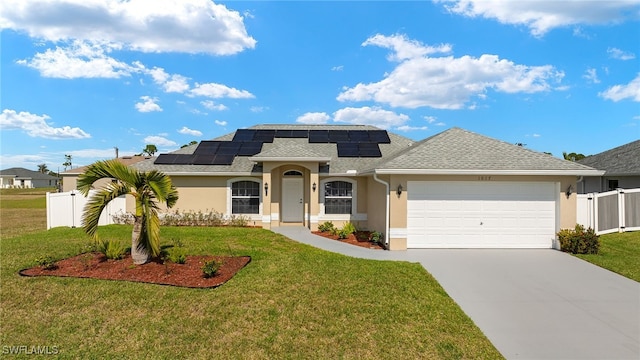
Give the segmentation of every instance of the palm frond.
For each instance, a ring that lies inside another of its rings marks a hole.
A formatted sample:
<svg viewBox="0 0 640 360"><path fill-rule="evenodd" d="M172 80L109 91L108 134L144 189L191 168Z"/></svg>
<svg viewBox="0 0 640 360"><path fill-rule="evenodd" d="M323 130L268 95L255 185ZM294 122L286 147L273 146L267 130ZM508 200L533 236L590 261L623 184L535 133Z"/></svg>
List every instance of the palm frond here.
<svg viewBox="0 0 640 360"><path fill-rule="evenodd" d="M100 190L98 190L91 196L84 209L82 218L83 228L88 235L95 238L100 216L105 207L107 206L110 201L120 196L129 193L129 189L126 185L119 183L112 183Z"/></svg>

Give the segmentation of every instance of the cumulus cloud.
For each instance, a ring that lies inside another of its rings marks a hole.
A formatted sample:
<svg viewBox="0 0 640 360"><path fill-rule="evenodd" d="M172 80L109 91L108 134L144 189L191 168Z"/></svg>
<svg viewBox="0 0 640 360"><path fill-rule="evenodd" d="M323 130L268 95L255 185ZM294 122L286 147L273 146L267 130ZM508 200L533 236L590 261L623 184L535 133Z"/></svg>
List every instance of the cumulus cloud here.
<svg viewBox="0 0 640 360"><path fill-rule="evenodd" d="M588 25L614 23L621 22L638 16L638 0L597 1L589 0L565 1L550 1L528 0L509 1L495 0L434 0L435 2L444 3L444 7L450 12L468 17L480 17L496 20L502 24L521 25L528 27L532 35L539 37L556 28L584 24Z"/></svg>
<svg viewBox="0 0 640 360"><path fill-rule="evenodd" d="M598 78L596 69L592 68L588 68L585 73L582 77L587 80L587 81L595 84L600 83L600 80Z"/></svg>
<svg viewBox="0 0 640 360"><path fill-rule="evenodd" d="M162 111L162 109L157 103L158 99L154 97L153 98L149 96L142 96L139 98L143 101L135 104L135 108L140 112L158 112Z"/></svg>
<svg viewBox="0 0 640 360"><path fill-rule="evenodd" d="M46 122L51 118L47 114L40 115L32 114L28 112L17 112L14 110L4 109L0 116L0 127L3 131L12 130L22 130L30 136L51 139L80 139L89 138L92 136L78 127L62 126L64 127L53 127Z"/></svg>
<svg viewBox="0 0 640 360"><path fill-rule="evenodd" d="M405 125L397 127L396 126L395 130L403 132L420 131L428 130L428 127L426 126L416 127L414 126Z"/></svg>
<svg viewBox="0 0 640 360"><path fill-rule="evenodd" d="M201 105L210 110L221 111L227 110L229 108L223 104L217 104L210 100L204 100L206 101L201 101Z"/></svg>
<svg viewBox="0 0 640 360"><path fill-rule="evenodd" d="M189 135L193 136L198 137L202 136L202 132L197 130L190 129L187 127L181 127L183 128L177 131L181 134Z"/></svg>
<svg viewBox="0 0 640 360"><path fill-rule="evenodd" d="M177 74L168 74L163 68L155 67L152 69L146 71L151 76L155 83L161 86L165 92L170 93L172 92L183 93L189 90L190 88L187 77Z"/></svg>
<svg viewBox="0 0 640 360"><path fill-rule="evenodd" d="M640 72L632 81L625 85L615 85L609 88L603 92L599 93L599 96L612 101L617 102L622 100L629 99L636 102L640 102Z"/></svg>
<svg viewBox="0 0 640 360"><path fill-rule="evenodd" d="M105 44L95 44L79 41L75 41L65 47L56 47L55 50L49 49L42 53L37 53L33 58L19 60L18 63L38 70L43 77L72 79L73 78L119 78L125 76L130 76L132 72L138 71L136 68L113 58L108 55L114 48Z"/></svg>
<svg viewBox="0 0 640 360"><path fill-rule="evenodd" d="M308 124L324 124L328 123L331 118L329 115L324 112L308 112L298 117L296 120L297 123Z"/></svg>
<svg viewBox="0 0 640 360"><path fill-rule="evenodd" d="M630 52L624 51L620 49L616 48L608 48L607 52L611 58L622 60L630 60L635 59L635 54Z"/></svg>
<svg viewBox="0 0 640 360"><path fill-rule="evenodd" d="M448 46L444 45L436 47L425 46L397 35L386 37L382 35L377 35L364 42L365 45L376 44L392 49L394 53L388 58L400 61L395 69L380 81L368 84L360 83L351 88L345 87L337 97L339 101L372 101L388 104L394 107L403 107L410 108L429 107L439 109L460 109L474 97L484 98L488 90L509 93L532 93L552 90L552 85L549 81L560 82L564 75L549 65L539 66L521 65L494 55L485 54L479 57L464 56L457 58L452 56L434 57L425 54L448 51Z"/></svg>
<svg viewBox="0 0 640 360"><path fill-rule="evenodd" d="M334 121L337 122L362 125L372 125L380 128L387 129L404 125L410 118L404 114L398 114L394 112L376 107L364 107L358 108L349 107L338 110L334 113Z"/></svg>
<svg viewBox="0 0 640 360"><path fill-rule="evenodd" d="M377 34L363 42L362 46L367 46L372 45L394 50L389 54L388 59L391 61L400 61L410 59L417 58L436 53L450 53L452 50L452 46L448 44L443 44L434 47L422 44L421 42L407 38L406 35L399 34L388 36Z"/></svg>
<svg viewBox="0 0 640 360"><path fill-rule="evenodd" d="M259 106L252 106L251 108L250 106L250 111L256 113L260 113L265 111L269 109L269 107Z"/></svg>
<svg viewBox="0 0 640 360"><path fill-rule="evenodd" d="M172 147L178 145L175 142L170 140L163 136L148 136L143 139L143 143L146 144L151 144L162 147Z"/></svg>
<svg viewBox="0 0 640 360"><path fill-rule="evenodd" d="M255 47L256 41L248 35L241 15L236 11L230 10L224 5L216 4L208 0L156 0L151 4L144 0L133 0L129 1L107 0L82 1L72 0L3 0L0 4L0 27L28 33L31 37L55 42L73 40L82 40L118 44L127 49L146 52L165 52L206 53L216 55L230 55Z"/></svg>
<svg viewBox="0 0 640 360"><path fill-rule="evenodd" d="M226 126L227 124L227 122L225 121L216 120L213 122L217 125L222 126Z"/></svg>
<svg viewBox="0 0 640 360"><path fill-rule="evenodd" d="M254 98L255 96L249 92L245 90L239 90L235 88L232 88L222 84L214 83L208 83L202 84L196 83L195 87L189 92L189 96L200 96L212 98L239 98L237 99L246 98Z"/></svg>
<svg viewBox="0 0 640 360"><path fill-rule="evenodd" d="M437 121L437 117L433 116L424 116L423 118L430 124L436 126L442 126L447 125L443 122Z"/></svg>

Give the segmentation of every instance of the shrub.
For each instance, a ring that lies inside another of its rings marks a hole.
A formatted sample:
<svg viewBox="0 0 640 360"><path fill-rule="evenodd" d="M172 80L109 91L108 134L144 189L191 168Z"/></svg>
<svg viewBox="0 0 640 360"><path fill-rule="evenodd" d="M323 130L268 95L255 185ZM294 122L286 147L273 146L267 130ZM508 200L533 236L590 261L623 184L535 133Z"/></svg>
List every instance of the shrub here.
<svg viewBox="0 0 640 360"><path fill-rule="evenodd" d="M217 273L219 269L222 264L219 262L215 260L211 260L205 262L201 269L205 278L209 278L215 276Z"/></svg>
<svg viewBox="0 0 640 360"><path fill-rule="evenodd" d="M113 240L103 240L98 242L97 247L97 251L101 252L108 259L113 259L115 260L123 258L126 252L126 248L118 242Z"/></svg>
<svg viewBox="0 0 640 360"><path fill-rule="evenodd" d="M577 224L574 229L563 229L557 233L558 238L562 251L577 254L597 254L599 250L599 237L597 236L592 228L585 229L583 225Z"/></svg>
<svg viewBox="0 0 640 360"><path fill-rule="evenodd" d="M380 243L382 239L382 233L378 231L373 231L370 235L370 241L373 243Z"/></svg>
<svg viewBox="0 0 640 360"><path fill-rule="evenodd" d="M232 215L229 219L227 223L228 226L237 227L244 227L248 226L248 218L244 216L240 216Z"/></svg>
<svg viewBox="0 0 640 360"><path fill-rule="evenodd" d="M179 264L185 264L186 262L186 254L183 252L172 252L169 256L169 260L174 263Z"/></svg>
<svg viewBox="0 0 640 360"><path fill-rule="evenodd" d="M43 267L46 270L53 270L57 268L57 266L54 260L51 256L41 256L35 260L38 265Z"/></svg>
<svg viewBox="0 0 640 360"><path fill-rule="evenodd" d="M328 221L326 221L318 226L318 231L323 232L331 232L331 230L335 228L332 222Z"/></svg>

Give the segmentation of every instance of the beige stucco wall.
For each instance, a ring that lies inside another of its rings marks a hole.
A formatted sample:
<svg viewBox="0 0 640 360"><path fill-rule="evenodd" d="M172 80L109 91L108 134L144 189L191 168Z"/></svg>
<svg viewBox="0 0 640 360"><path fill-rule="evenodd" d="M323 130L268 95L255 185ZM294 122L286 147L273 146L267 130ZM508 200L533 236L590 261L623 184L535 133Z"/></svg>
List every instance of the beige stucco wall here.
<svg viewBox="0 0 640 360"><path fill-rule="evenodd" d="M386 186L378 182L372 177L367 177L367 190L366 194L367 200L367 216L368 230L374 231L378 231L382 233L386 233Z"/></svg>

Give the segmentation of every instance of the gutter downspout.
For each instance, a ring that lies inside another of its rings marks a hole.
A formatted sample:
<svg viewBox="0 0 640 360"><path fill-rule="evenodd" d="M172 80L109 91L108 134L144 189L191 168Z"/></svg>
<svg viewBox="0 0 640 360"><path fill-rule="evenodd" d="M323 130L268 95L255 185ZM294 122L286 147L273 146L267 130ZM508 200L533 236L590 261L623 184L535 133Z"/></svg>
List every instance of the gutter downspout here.
<svg viewBox="0 0 640 360"><path fill-rule="evenodd" d="M585 193L585 185L583 181L584 176L579 176L577 180L577 183L581 183L582 188L582 192L578 191L578 193Z"/></svg>
<svg viewBox="0 0 640 360"><path fill-rule="evenodd" d="M389 208L390 204L390 187L389 183L385 182L384 180L380 179L377 177L377 173L374 172L373 176L374 180L384 185L385 185L386 191L386 204L385 211L386 209L385 220L385 242L387 250L389 249L390 240L389 236L390 236L389 232L390 212Z"/></svg>

